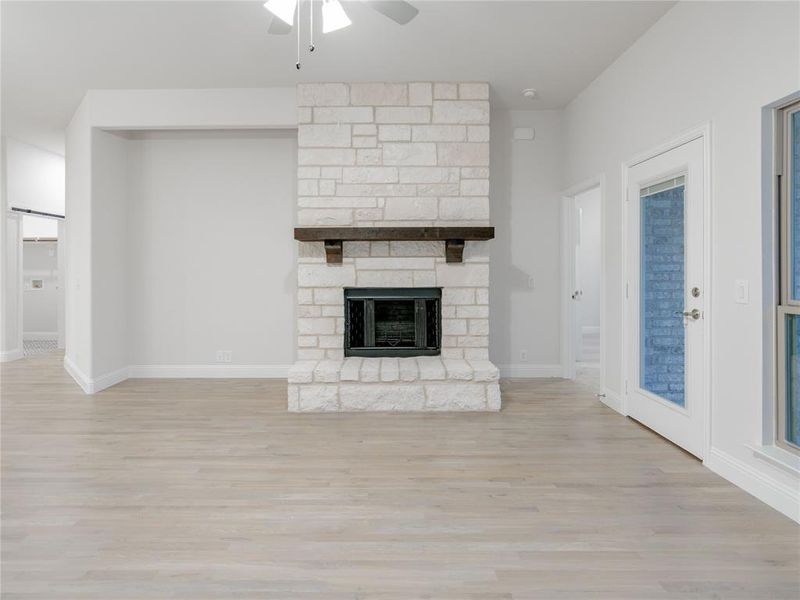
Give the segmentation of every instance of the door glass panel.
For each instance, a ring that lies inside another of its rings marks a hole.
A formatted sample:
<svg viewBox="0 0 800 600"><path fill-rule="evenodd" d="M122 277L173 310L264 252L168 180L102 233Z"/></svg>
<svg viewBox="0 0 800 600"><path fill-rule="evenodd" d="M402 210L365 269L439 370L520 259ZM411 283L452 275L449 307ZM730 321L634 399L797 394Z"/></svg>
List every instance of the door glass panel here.
<svg viewBox="0 0 800 600"><path fill-rule="evenodd" d="M790 114L790 134L789 138L791 162L789 177L790 177L790 189L789 194L791 201L790 205L791 215L791 231L790 235L791 245L791 267L790 271L792 300L800 300L800 111Z"/></svg>
<svg viewBox="0 0 800 600"><path fill-rule="evenodd" d="M786 314L786 348L785 355L787 364L785 369L786 375L785 390L786 388L785 419L786 426L785 437L788 442L800 446L800 315Z"/></svg>
<svg viewBox="0 0 800 600"><path fill-rule="evenodd" d="M641 190L640 197L640 245L641 268L640 279L640 388L680 406L685 406L685 331L683 318L685 281L684 272L684 203L685 181L683 176Z"/></svg>

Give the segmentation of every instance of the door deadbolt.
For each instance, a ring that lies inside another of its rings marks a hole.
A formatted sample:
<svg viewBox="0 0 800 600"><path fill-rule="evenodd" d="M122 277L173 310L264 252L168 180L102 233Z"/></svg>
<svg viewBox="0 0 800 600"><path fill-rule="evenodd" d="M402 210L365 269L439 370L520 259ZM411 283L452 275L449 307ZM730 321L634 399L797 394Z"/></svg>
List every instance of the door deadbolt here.
<svg viewBox="0 0 800 600"><path fill-rule="evenodd" d="M699 287L694 287L691 289L691 293L692 297L696 298L700 296L700 291Z"/></svg>

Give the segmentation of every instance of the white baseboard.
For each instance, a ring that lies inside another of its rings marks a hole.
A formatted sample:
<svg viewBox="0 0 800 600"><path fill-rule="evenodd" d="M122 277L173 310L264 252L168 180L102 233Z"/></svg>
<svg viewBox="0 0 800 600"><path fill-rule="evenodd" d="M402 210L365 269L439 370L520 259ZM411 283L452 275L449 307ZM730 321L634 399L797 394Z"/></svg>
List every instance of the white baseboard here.
<svg viewBox="0 0 800 600"><path fill-rule="evenodd" d="M122 367L122 368L100 376L92 380L92 394L101 391L124 381L129 378L129 367Z"/></svg>
<svg viewBox="0 0 800 600"><path fill-rule="evenodd" d="M14 349L16 350L0 351L0 363L5 362L9 362L20 359L24 357L24 351L21 349Z"/></svg>
<svg viewBox="0 0 800 600"><path fill-rule="evenodd" d="M788 486L766 475L744 462L717 448L712 448L703 463L707 468L791 519L800 523L800 489ZM599 397L602 402L623 416L621 397L616 393L604 388L605 397Z"/></svg>
<svg viewBox="0 0 800 600"><path fill-rule="evenodd" d="M563 370L560 364L551 365L541 364L524 364L499 365L500 376L506 378L548 378L557 377L559 378L563 376Z"/></svg>
<svg viewBox="0 0 800 600"><path fill-rule="evenodd" d="M65 356L64 365L66 370L87 394L93 394L110 387L130 378L247 378L282 379L287 378L290 365L176 365L136 365L128 366L95 378L90 378L79 369L69 358Z"/></svg>
<svg viewBox="0 0 800 600"><path fill-rule="evenodd" d="M58 340L58 332L23 332L23 340L28 341Z"/></svg>
<svg viewBox="0 0 800 600"><path fill-rule="evenodd" d="M705 466L732 483L793 520L800 523L800 491L775 480L740 460L716 448L712 448L704 461Z"/></svg>
<svg viewBox="0 0 800 600"><path fill-rule="evenodd" d="M208 365L132 365L128 367L128 377L133 378L246 378L283 379L287 378L290 364L254 365L212 364Z"/></svg>
<svg viewBox="0 0 800 600"><path fill-rule="evenodd" d="M620 414L624 416L622 405L622 399L617 393L605 388L603 391L604 396L599 396L599 399L607 406Z"/></svg>
<svg viewBox="0 0 800 600"><path fill-rule="evenodd" d="M100 376L96 378L90 378L77 367L72 360L65 356L64 361L64 365L65 369L86 394L93 394L108 388L121 382L128 378L128 368L124 367L106 374Z"/></svg>
<svg viewBox="0 0 800 600"><path fill-rule="evenodd" d="M83 390L87 394L93 394L93 386L90 378L83 373L68 356L65 356L63 361L64 367L67 372Z"/></svg>

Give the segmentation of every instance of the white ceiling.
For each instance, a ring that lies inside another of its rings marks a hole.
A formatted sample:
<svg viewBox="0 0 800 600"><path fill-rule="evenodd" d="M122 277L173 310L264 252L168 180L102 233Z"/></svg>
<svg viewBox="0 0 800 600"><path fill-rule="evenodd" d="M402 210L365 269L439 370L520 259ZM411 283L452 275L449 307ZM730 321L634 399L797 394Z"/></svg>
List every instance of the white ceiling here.
<svg viewBox="0 0 800 600"><path fill-rule="evenodd" d="M99 88L210 88L291 85L298 81L443 80L483 80L491 82L495 107L540 109L563 107L675 3L671 2L627 2L440 1L412 0L421 13L403 28L358 1L344 3L354 25L329 35L316 34L317 51L311 56L304 53L302 70L295 70L296 37L266 35L270 19L261 1L239 2L1 2L0 7L2 118L4 134L63 153L63 130L87 89ZM541 94L535 102L523 99L521 89L534 86Z"/></svg>

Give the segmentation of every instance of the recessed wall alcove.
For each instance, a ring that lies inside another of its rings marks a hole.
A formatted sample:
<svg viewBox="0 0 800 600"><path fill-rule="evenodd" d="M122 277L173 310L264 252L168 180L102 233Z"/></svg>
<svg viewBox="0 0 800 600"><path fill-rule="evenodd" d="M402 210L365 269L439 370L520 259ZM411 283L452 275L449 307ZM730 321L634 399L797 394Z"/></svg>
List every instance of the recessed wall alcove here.
<svg viewBox="0 0 800 600"><path fill-rule="evenodd" d="M94 191L98 211L114 216L119 227L94 231L99 239L121 251L107 267L122 276L113 282L99 278L94 283L99 287L114 286L106 291L118 300L101 308L115 312L115 328L94 333L112 352L108 358L128 365L128 376L270 376L269 365L285 365L293 361L294 329L292 321L295 284L292 231L295 199L296 130L256 130L98 131L92 132ZM96 259L106 260L101 252Z"/></svg>
<svg viewBox="0 0 800 600"><path fill-rule="evenodd" d="M293 263L291 237L297 116L295 88L291 86L253 89L88 90L66 130L66 196L70 217L66 234L68 265L66 280L66 335L65 368L86 393L94 393L132 377L285 376L287 365L251 362L266 355L266 346L229 347L247 327L249 336L291 341L290 329L255 327L256 311L237 306L228 299L223 281L235 281L231 295L251 296L241 301L254 305L264 286L251 283L254 276L270 274L270 297L290 307ZM245 269L230 263L235 251L256 251L243 240L258 224L264 234L258 243L279 243L285 257L286 271L271 273L264 257L253 257ZM194 326L211 314L214 322L201 324L214 335L203 335ZM232 351L230 362L218 361L216 350ZM163 331L134 331L153 324L165 327ZM171 294L182 295L181 304L162 297ZM270 159L270 144L284 146ZM249 165L246 180L241 176L243 165Z"/></svg>

